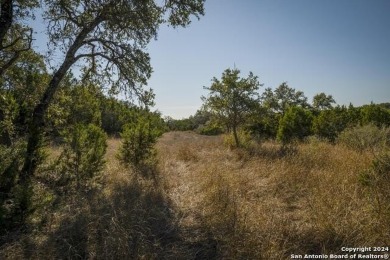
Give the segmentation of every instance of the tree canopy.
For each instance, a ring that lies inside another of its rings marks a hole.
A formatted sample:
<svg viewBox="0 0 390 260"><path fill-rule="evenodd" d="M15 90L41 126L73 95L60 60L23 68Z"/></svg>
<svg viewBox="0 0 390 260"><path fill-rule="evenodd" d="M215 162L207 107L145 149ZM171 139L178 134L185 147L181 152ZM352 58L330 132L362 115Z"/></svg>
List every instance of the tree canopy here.
<svg viewBox="0 0 390 260"><path fill-rule="evenodd" d="M202 99L205 103L205 108L211 112L218 120L230 130L232 129L236 145L240 147L240 144L237 133L237 128L243 123L245 119L253 109L254 107L258 105L258 95L257 91L261 85L258 80L258 76L254 76L252 72L250 72L247 78L239 78L240 71L237 69L226 69L223 73L221 79L213 78L211 87L205 87L203 88L210 91L207 97L202 96Z"/></svg>

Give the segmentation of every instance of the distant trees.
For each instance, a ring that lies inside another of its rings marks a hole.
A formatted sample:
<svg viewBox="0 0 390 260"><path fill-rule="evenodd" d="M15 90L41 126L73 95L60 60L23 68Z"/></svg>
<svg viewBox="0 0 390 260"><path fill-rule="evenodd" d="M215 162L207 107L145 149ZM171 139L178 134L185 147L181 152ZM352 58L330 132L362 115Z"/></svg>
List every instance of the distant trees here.
<svg viewBox="0 0 390 260"><path fill-rule="evenodd" d="M336 103L332 96L333 95L326 95L324 92L317 94L313 97L313 108L319 110L330 109L334 106L331 105Z"/></svg>
<svg viewBox="0 0 390 260"><path fill-rule="evenodd" d="M252 73L246 81L254 84L249 84L247 92L239 90L241 86L238 82L242 81L238 76L239 70L225 70L221 80L213 79L212 87L204 88L210 91L209 97L202 97L204 105L214 118L220 121L208 121L221 126L225 126L227 131L232 130L237 145L239 145L239 138L236 131L238 127L250 132L252 136L257 139L271 138L276 139L284 145L294 140L301 140L312 134L331 142L335 142L340 133L346 129L359 125L375 124L377 127L390 126L390 111L388 107L388 103L365 105L361 107L354 107L351 103L348 107L337 105L332 95L328 95L323 92L314 95L311 105L307 102L307 98L302 91L298 91L290 87L285 81L275 89L266 88L258 99L257 92L259 84L256 78ZM191 122L184 118L181 122Z"/></svg>
<svg viewBox="0 0 390 260"><path fill-rule="evenodd" d="M295 89L288 86L287 82L283 82L282 84L273 91L269 88L266 88L264 92L261 97L262 105L266 108L271 110L276 113L280 113L282 116L286 112L289 107L294 106L309 107L309 104L307 103L307 99L302 91L296 91Z"/></svg>
<svg viewBox="0 0 390 260"><path fill-rule="evenodd" d="M253 75L253 73L249 73L248 78L239 78L240 71L236 69L232 70L227 68L223 73L221 79L213 78L211 87L203 87L210 92L207 97L203 96L202 98L206 110L210 111L216 119L230 131L231 130L233 134L236 146L240 147L240 141L237 133L238 129L245 121L245 120L258 104L258 95L257 91L261 85L258 80L258 77Z"/></svg>

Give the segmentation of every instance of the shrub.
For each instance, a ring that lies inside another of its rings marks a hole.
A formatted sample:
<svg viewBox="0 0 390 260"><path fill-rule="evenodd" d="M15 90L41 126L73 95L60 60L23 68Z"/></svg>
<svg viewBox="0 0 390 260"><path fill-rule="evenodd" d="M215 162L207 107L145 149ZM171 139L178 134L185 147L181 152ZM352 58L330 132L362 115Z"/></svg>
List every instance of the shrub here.
<svg viewBox="0 0 390 260"><path fill-rule="evenodd" d="M366 106L362 107L361 112L361 118L362 124L373 124L379 127L382 126L390 126L390 114L389 110L378 105L373 104Z"/></svg>
<svg viewBox="0 0 390 260"><path fill-rule="evenodd" d="M153 147L158 137L162 135L162 130L159 126L155 124L145 115L139 115L135 122L129 123L124 125L123 130L121 134L123 141L119 156L120 159L123 163L137 167L147 162L155 153Z"/></svg>
<svg viewBox="0 0 390 260"><path fill-rule="evenodd" d="M325 138L333 143L335 141L339 133L344 130L347 126L349 122L348 115L347 117L347 112L340 109L334 109L330 110L325 110L321 111L319 115L313 119L312 129L314 134L321 138Z"/></svg>
<svg viewBox="0 0 390 260"><path fill-rule="evenodd" d="M390 144L390 128L380 128L374 125L370 124L368 125L358 126L344 130L338 137L338 142L343 144L350 148L357 150L361 152L367 150L371 151L375 154L383 149Z"/></svg>
<svg viewBox="0 0 390 260"><path fill-rule="evenodd" d="M104 163L103 158L105 154L107 145L106 144L107 135L100 128L92 124L85 125L81 124L76 124L72 130L65 135L65 147L59 159L59 163L61 171L61 177L66 183L76 181L78 187L94 177L102 170Z"/></svg>
<svg viewBox="0 0 390 260"><path fill-rule="evenodd" d="M26 144L23 140L19 140L15 142L10 146L0 145L0 234L2 234L4 228L6 230L14 223L13 218L17 217L17 213L19 201L18 200L17 178L20 170L19 167L23 164L24 155Z"/></svg>
<svg viewBox="0 0 390 260"><path fill-rule="evenodd" d="M202 135L218 135L222 133L223 133L223 129L217 123L213 123L209 121L204 125L199 126L196 130L196 132Z"/></svg>
<svg viewBox="0 0 390 260"><path fill-rule="evenodd" d="M310 131L312 118L311 112L303 108L299 107L290 107L281 119L279 125L277 136L277 140L284 144L291 143L294 139L303 140L306 136L310 135Z"/></svg>

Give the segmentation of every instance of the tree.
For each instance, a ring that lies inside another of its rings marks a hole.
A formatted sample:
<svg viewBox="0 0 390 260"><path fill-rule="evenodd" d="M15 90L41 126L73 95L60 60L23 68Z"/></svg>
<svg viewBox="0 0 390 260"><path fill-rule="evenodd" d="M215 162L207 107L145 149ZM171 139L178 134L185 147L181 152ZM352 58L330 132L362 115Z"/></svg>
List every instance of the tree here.
<svg viewBox="0 0 390 260"><path fill-rule="evenodd" d="M287 84L287 82L283 82L281 85L272 92L272 89L268 88L265 91L262 95L261 98L263 106L274 111L274 112L284 114L290 106L294 106L309 107L309 104L307 102L307 98L302 91L297 91L293 88L290 88Z"/></svg>
<svg viewBox="0 0 390 260"><path fill-rule="evenodd" d="M313 108L319 110L330 109L334 106L331 105L336 103L332 96L333 95L326 95L324 92L317 94L313 97Z"/></svg>
<svg viewBox="0 0 390 260"><path fill-rule="evenodd" d="M204 106L226 126L228 130L232 130L236 146L239 147L240 143L237 133L238 127L244 122L246 118L258 104L258 95L257 91L261 85L258 80L258 76L254 76L252 72L250 72L248 78L239 78L240 71L236 69L232 70L227 68L223 73L221 79L213 78L211 87L204 87L204 89L211 91L207 97L202 96L202 100L205 102Z"/></svg>
<svg viewBox="0 0 390 260"><path fill-rule="evenodd" d="M39 6L39 1L35 0L1 0L0 3L0 77L8 69L19 59L21 54L31 49L32 39L32 29L20 22L31 15L30 9Z"/></svg>
<svg viewBox="0 0 390 260"><path fill-rule="evenodd" d="M149 55L145 51L147 45L151 40L156 38L159 25L166 23L175 27L181 26L185 27L191 22L190 18L192 14L198 18L204 14L203 4L205 0L168 0L164 1L142 0L92 0L88 1L70 0L44 0L44 17L48 26L49 44L58 57L59 53L63 53L63 60L58 63L58 67L54 67L52 75L39 100L33 110L28 130L27 145L24 163L19 175L19 184L24 192L20 205L21 212L26 212L28 207L31 194L31 179L39 163L40 157L39 152L44 134L46 114L55 94L59 91L60 84L75 64L79 65L82 73L80 79L99 82L101 86L111 86L112 93L124 92L132 97L136 97L142 102L150 104L153 97L152 91L143 89L152 71Z"/></svg>
<svg viewBox="0 0 390 260"><path fill-rule="evenodd" d="M28 186L29 179L34 173L38 164L38 151L41 144L45 122L44 118L55 94L58 90L61 82L74 65L78 63L82 68L82 79L97 80L103 85L108 85L112 86L111 90L115 92L121 91L137 96L142 102L149 103L153 94L143 88L152 71L149 55L144 51L148 42L157 37L157 31L160 24L167 23L175 27L180 26L184 27L189 24L191 15L198 17L204 13L203 6L204 0L170 0L164 1L142 0L92 0L88 1L68 0L44 0L46 10L44 17L48 25L48 34L52 50L63 53L63 59L54 70L51 78L32 114L32 120L29 128L27 148L25 160L19 179L22 184Z"/></svg>

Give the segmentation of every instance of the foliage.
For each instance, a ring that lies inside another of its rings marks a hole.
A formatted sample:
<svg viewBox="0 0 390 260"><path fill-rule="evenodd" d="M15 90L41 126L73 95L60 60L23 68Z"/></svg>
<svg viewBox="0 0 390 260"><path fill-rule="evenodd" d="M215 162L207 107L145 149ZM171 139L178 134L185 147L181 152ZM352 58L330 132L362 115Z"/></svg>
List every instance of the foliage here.
<svg viewBox="0 0 390 260"><path fill-rule="evenodd" d="M341 132L348 126L350 121L348 111L344 108L337 107L333 109L328 109L320 111L318 115L313 119L312 126L312 130L314 134L321 138L324 138L332 142L334 142L339 134Z"/></svg>
<svg viewBox="0 0 390 260"><path fill-rule="evenodd" d="M255 138L260 139L273 139L276 137L280 119L282 115L280 113L276 113L264 107L260 107L256 112L252 114L245 127Z"/></svg>
<svg viewBox="0 0 390 260"><path fill-rule="evenodd" d="M302 91L296 91L295 89L288 86L287 82L283 82L281 85L272 92L272 89L266 88L264 92L261 97L262 105L266 108L271 110L274 112L284 114L290 106L300 106L306 108L310 106L307 102L307 98Z"/></svg>
<svg viewBox="0 0 390 260"><path fill-rule="evenodd" d="M4 230L9 230L14 224L19 222L15 220L20 218L17 211L19 202L17 198L18 196L17 183L18 173L24 157L25 147L26 143L22 140L18 139L13 141L11 145L4 145L0 144L0 234L3 234Z"/></svg>
<svg viewBox="0 0 390 260"><path fill-rule="evenodd" d="M371 123L374 124L379 127L382 126L390 126L390 110L383 107L379 105L371 104L372 105L367 105L362 107L361 110L361 120L362 124L367 124Z"/></svg>
<svg viewBox="0 0 390 260"><path fill-rule="evenodd" d="M39 98L39 102L34 106L28 130L28 136L26 154L20 177L20 183L28 183L38 167L37 154L43 144L44 128L49 106L53 101L55 95L59 90L64 79L74 65L79 64L82 72L79 78L80 82L90 81L95 83L99 82L100 86L110 86L110 93L116 93L123 92L147 105L153 104L154 93L144 88L152 72L149 55L145 52L146 46L152 39L156 38L159 25L166 23L176 27L189 25L192 14L198 18L204 13L202 0L154 1L105 1L95 0L84 2L70 0L60 1L53 1L45 0L42 5L44 9L44 18L48 24L47 31L51 53L63 54L63 58L53 70L48 82Z"/></svg>
<svg viewBox="0 0 390 260"><path fill-rule="evenodd" d="M135 106L126 101L119 100L112 96L108 97L102 96L100 101L101 107L101 115L102 127L107 134L115 136L119 136L120 132L122 132L124 124L129 121L133 121L136 117L137 110Z"/></svg>
<svg viewBox="0 0 390 260"><path fill-rule="evenodd" d="M123 141L119 156L119 157L125 164L137 167L144 165L147 161L153 157L154 153L153 147L157 139L163 132L163 126L161 123L160 125L156 122L161 122L159 115L152 114L148 111L140 111L136 119L135 120L124 125L123 130L121 134Z"/></svg>
<svg viewBox="0 0 390 260"><path fill-rule="evenodd" d="M386 128L384 127L380 128L372 124L360 126L345 129L338 137L338 142L343 144L351 148L361 152L366 150L370 151L375 154L381 151L386 147L390 145L390 128Z"/></svg>
<svg viewBox="0 0 390 260"><path fill-rule="evenodd" d="M106 144L107 135L97 126L92 124L85 125L83 124L76 124L66 135L64 149L59 159L59 164L61 176L61 182L66 185L74 183L76 184L78 188L89 184L87 182L97 175L103 169L104 163L103 158L105 154L107 145Z"/></svg>
<svg viewBox="0 0 390 260"><path fill-rule="evenodd" d="M211 87L204 87L205 89L211 91L207 97L202 96L202 100L204 101L204 107L213 114L213 115L221 124L226 126L228 130L232 130L235 141L235 145L239 148L240 144L237 132L239 127L243 124L248 116L258 104L258 95L257 91L261 85L260 84L257 76L255 76L250 72L248 78L239 78L240 71L236 69L232 70L227 68L222 75L221 80L214 78Z"/></svg>
<svg viewBox="0 0 390 260"><path fill-rule="evenodd" d="M101 114L102 114L100 106L102 94L100 88L94 85L80 85L69 82L56 94L55 98L49 108L46 119L46 124L47 132L53 137L57 137L61 136L61 133L78 124L85 124L83 125L93 124L97 126L101 126Z"/></svg>
<svg viewBox="0 0 390 260"><path fill-rule="evenodd" d="M16 101L13 97L13 96L8 93L3 93L5 94L0 94L0 101L1 99L0 106L0 144L12 145L12 141L11 139L14 134L15 130L15 127L14 122L18 112L18 105Z"/></svg>
<svg viewBox="0 0 390 260"><path fill-rule="evenodd" d="M177 119L177 120L170 117L166 117L165 120L167 126L170 131L191 131L195 129L196 127L196 126L191 119L192 118Z"/></svg>
<svg viewBox="0 0 390 260"><path fill-rule="evenodd" d="M218 135L223 133L223 129L217 122L213 121L209 120L211 121L207 121L204 125L200 125L196 130L196 132L202 135Z"/></svg>
<svg viewBox="0 0 390 260"><path fill-rule="evenodd" d="M314 109L319 110L330 109L334 106L331 105L336 103L332 96L333 95L327 95L323 92L322 92L318 94L316 94L313 98L313 100L312 105Z"/></svg>
<svg viewBox="0 0 390 260"><path fill-rule="evenodd" d="M310 111L301 107L293 106L288 109L284 115L280 120L279 126L277 134L277 140L285 144L289 143L295 139L299 140L303 140L305 137L310 135L310 131L312 118L312 115Z"/></svg>
<svg viewBox="0 0 390 260"><path fill-rule="evenodd" d="M23 54L31 49L33 32L31 28L24 23L26 19L33 17L31 10L32 9L39 6L40 2L37 0L3 0L0 4L0 76L1 76L16 63Z"/></svg>

